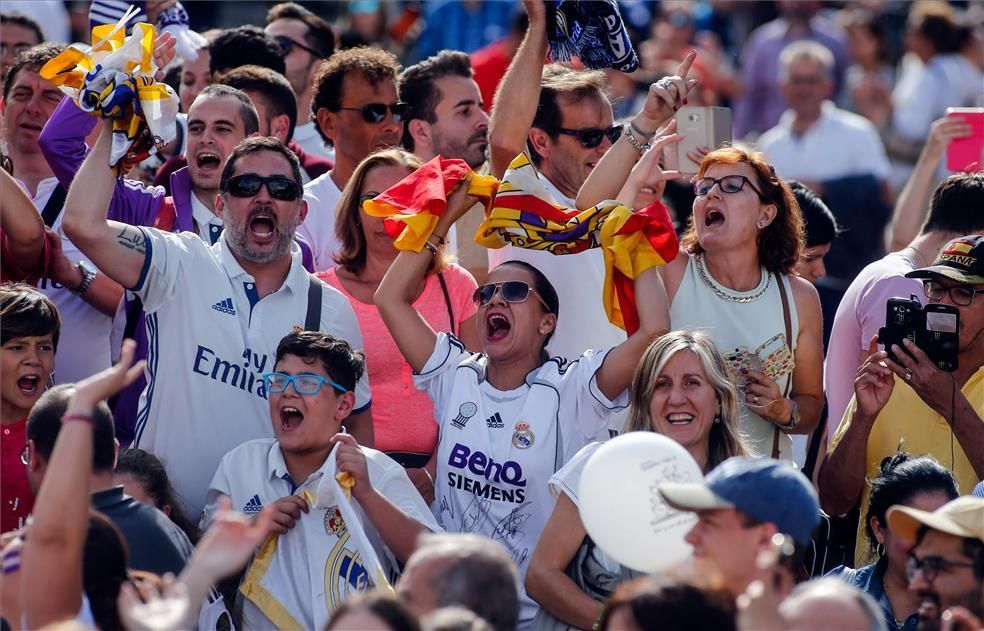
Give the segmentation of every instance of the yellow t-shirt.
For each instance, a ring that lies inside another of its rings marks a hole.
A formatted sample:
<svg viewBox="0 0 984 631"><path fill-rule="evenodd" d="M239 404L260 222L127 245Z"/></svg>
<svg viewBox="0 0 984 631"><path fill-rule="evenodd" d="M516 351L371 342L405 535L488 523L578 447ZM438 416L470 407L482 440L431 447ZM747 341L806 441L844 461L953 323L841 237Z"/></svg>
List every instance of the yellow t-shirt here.
<svg viewBox="0 0 984 631"><path fill-rule="evenodd" d="M962 493L970 493L979 480L967 456L944 417L927 405L906 382L896 377L892 396L877 418L868 437L866 456L866 483L863 489L855 560L858 568L875 560L869 558L869 545L864 530L864 521L869 502L870 488L867 482L879 475L882 460L896 452L901 442L903 450L915 456L930 455L953 472ZM979 416L984 418L984 367L981 367L966 383L961 390ZM831 442L828 452L834 449L848 429L857 404L853 396Z"/></svg>

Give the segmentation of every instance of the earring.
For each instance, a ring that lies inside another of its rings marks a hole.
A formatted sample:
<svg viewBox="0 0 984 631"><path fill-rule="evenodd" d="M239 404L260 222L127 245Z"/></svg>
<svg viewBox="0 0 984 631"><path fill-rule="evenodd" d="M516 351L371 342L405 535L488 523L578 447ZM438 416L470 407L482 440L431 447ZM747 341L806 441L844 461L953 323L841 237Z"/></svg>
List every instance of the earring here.
<svg viewBox="0 0 984 631"><path fill-rule="evenodd" d="M882 557L884 556L886 551L885 548L884 544L880 543L876 546L876 553L878 557Z"/></svg>
<svg viewBox="0 0 984 631"><path fill-rule="evenodd" d="M760 220L756 222L756 224L757 228L761 230L762 228L763 230L766 226L765 222L761 220Z"/></svg>
<svg viewBox="0 0 984 631"><path fill-rule="evenodd" d="M721 422L721 418L720 413L717 413L712 421L716 424L720 423Z"/></svg>

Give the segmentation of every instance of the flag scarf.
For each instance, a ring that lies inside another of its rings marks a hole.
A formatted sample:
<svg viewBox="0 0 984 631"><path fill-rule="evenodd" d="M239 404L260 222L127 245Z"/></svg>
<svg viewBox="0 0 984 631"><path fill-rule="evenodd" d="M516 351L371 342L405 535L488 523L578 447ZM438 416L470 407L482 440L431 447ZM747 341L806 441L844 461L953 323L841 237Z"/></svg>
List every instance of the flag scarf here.
<svg viewBox="0 0 984 631"><path fill-rule="evenodd" d="M616 0L549 0L547 6L548 39L551 61L569 62L576 55L586 67L592 69L612 68L629 74L639 68L639 61L623 23Z"/></svg>
<svg viewBox="0 0 984 631"><path fill-rule="evenodd" d="M381 562L363 528L359 515L347 494L336 479L337 467L337 449L333 449L328 456L322 477L315 492L303 491L300 496L311 506L309 513L302 513L294 528L284 535L271 534L254 558L240 587L241 594L249 600L279 629L324 628L330 619L333 611L354 592L376 588L391 589ZM294 577L300 572L310 578L310 592L300 593Z"/></svg>
<svg viewBox="0 0 984 631"><path fill-rule="evenodd" d="M645 270L670 262L678 254L679 244L666 206L657 202L637 212L612 200L582 211L565 208L547 191L526 155L522 153L513 160L499 184L489 176L472 175L469 192L481 198L486 208L486 218L475 236L475 242L488 248L500 248L508 244L526 249L545 250L557 255L578 253L597 246L603 249L606 273L602 298L610 322L632 334L639 326L633 281ZM386 218L387 230L398 249L419 251L433 230L446 205L446 195L471 172L461 160L444 160L438 157L377 197L364 203L367 214Z"/></svg>
<svg viewBox="0 0 984 631"><path fill-rule="evenodd" d="M158 67L152 60L156 34L154 27L145 23L136 23L130 36L125 36L125 25L130 16L128 11L117 24L97 26L92 29L93 46L85 49L73 45L44 65L40 74L75 100L81 109L111 121L113 132L109 164L120 175L125 174L131 166L147 157L153 148L170 142L176 135L176 119L179 107L178 97L170 87L153 79Z"/></svg>

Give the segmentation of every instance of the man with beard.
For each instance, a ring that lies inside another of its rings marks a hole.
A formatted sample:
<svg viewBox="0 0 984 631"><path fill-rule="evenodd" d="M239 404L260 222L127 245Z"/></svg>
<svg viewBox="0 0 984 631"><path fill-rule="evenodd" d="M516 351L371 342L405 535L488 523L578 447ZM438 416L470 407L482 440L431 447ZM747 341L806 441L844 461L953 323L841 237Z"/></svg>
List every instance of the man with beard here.
<svg viewBox="0 0 984 631"><path fill-rule="evenodd" d="M315 270L322 271L335 266L333 256L339 245L334 229L336 204L354 169L366 156L378 150L399 145L409 107L398 100L396 82L400 64L392 53L374 47L360 47L339 51L319 67L314 83L311 111L323 139L335 152L335 163L332 170L305 185L306 198L310 207L308 218L299 228L299 234L313 249Z"/></svg>
<svg viewBox="0 0 984 631"><path fill-rule="evenodd" d="M426 162L438 155L450 159L462 159L474 170L481 168L487 160L489 118L485 112L479 87L474 79L469 56L463 52L445 50L406 69L400 76L399 90L401 99L408 104L410 109L403 135L403 146ZM459 242L455 240L460 263L481 281L487 273L487 254L484 248L468 240ZM482 211L473 209L463 220L462 228L466 234L474 234L483 218Z"/></svg>
<svg viewBox="0 0 984 631"><path fill-rule="evenodd" d="M887 513L888 526L895 534L916 543L909 554L909 590L918 594L921 602L918 612L920 630L939 630L941 618L951 618L954 630L961 631L981 628L981 620L984 616L984 498L964 496L951 501L933 512L902 506L893 506Z"/></svg>
<svg viewBox="0 0 984 631"><path fill-rule="evenodd" d="M276 342L296 326L330 333L361 348L361 334L351 306L344 296L313 278L302 268L300 248L293 242L294 231L307 215L297 157L274 137L252 137L236 145L216 181L215 212L226 223L220 239L210 246L194 235L141 228L106 220L106 209L113 194L115 178L105 166L112 137L107 126L84 163L68 196L65 229L106 273L139 296L146 310L149 340L148 385L142 395L134 444L156 454L168 465L168 473L190 512L198 513L204 505L209 482L222 456L245 441L273 436L268 419L263 374L272 370ZM363 377L356 386L355 420L346 425L370 425L368 381Z"/></svg>

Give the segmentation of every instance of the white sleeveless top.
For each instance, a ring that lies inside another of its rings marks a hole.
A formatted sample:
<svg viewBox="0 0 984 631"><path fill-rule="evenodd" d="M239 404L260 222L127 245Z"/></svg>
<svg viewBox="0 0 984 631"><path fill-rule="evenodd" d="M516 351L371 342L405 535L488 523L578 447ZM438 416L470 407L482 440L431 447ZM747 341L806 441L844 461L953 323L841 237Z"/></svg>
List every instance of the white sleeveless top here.
<svg viewBox="0 0 984 631"><path fill-rule="evenodd" d="M781 392L787 395L794 366L789 347L795 352L799 326L795 303L788 277L780 274L789 304L792 339L787 347L781 296L775 276L762 268L762 280L756 288L746 292L735 291L719 284L705 267L707 282L702 278L694 256L690 256L685 274L670 306L672 329L701 330L710 336L731 367L738 386L738 397L740 405L740 427L748 449L755 456L771 456L776 425L765 420L745 406L741 368L756 368L754 356L758 354L762 370L777 382ZM791 439L786 433L780 432L779 446L781 459L792 459ZM741 303L725 299L716 294L708 283L727 295L747 298L762 294L753 301Z"/></svg>

